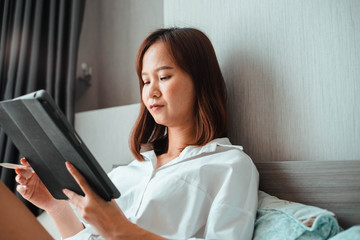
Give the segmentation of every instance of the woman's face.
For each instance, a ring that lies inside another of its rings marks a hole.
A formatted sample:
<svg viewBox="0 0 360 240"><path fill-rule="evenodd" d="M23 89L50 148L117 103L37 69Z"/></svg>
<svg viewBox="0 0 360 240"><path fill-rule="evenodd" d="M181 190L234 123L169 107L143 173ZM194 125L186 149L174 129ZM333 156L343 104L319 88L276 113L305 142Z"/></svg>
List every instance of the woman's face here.
<svg viewBox="0 0 360 240"><path fill-rule="evenodd" d="M190 76L181 69L175 64L164 43L160 42L155 42L145 53L143 60L142 78L144 84L142 92L142 100L156 122L156 123L169 127L191 127L194 123L194 109L195 95L194 86Z"/></svg>

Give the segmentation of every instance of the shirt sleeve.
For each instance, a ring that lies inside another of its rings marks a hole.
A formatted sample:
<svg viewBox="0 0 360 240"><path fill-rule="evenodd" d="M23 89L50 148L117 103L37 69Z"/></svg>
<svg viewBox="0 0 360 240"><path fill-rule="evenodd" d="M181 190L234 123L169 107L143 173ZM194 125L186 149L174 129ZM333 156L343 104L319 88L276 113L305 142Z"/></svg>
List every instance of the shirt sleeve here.
<svg viewBox="0 0 360 240"><path fill-rule="evenodd" d="M257 206L259 174L251 159L247 155L235 163L233 167L229 171L212 203L209 213L205 231L205 239L234 239L249 240L252 238Z"/></svg>

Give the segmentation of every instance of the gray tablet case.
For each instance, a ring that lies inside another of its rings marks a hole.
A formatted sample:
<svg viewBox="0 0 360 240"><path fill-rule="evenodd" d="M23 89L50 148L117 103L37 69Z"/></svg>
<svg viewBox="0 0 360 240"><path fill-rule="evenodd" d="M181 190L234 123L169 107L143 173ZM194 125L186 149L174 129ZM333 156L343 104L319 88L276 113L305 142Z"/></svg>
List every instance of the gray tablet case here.
<svg viewBox="0 0 360 240"><path fill-rule="evenodd" d="M84 194L81 189L65 167L65 162L68 161L74 165L86 179L95 192L104 199L108 201L114 198L120 197L120 193L96 160L82 141L48 93L43 90L42 90L10 100L0 102L0 126L10 138L23 156L27 159L33 169L53 196L58 199L68 199L63 193L62 189L67 188L83 196Z"/></svg>

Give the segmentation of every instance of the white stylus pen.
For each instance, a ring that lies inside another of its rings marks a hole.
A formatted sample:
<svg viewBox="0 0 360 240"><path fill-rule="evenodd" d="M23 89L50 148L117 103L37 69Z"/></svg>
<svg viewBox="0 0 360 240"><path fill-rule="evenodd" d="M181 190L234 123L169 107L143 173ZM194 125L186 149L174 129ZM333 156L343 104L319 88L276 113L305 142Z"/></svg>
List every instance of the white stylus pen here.
<svg viewBox="0 0 360 240"><path fill-rule="evenodd" d="M10 169L14 169L18 168L27 169L33 171L35 171L30 167L29 167L22 165L18 164L4 163L0 163L0 166L3 167Z"/></svg>

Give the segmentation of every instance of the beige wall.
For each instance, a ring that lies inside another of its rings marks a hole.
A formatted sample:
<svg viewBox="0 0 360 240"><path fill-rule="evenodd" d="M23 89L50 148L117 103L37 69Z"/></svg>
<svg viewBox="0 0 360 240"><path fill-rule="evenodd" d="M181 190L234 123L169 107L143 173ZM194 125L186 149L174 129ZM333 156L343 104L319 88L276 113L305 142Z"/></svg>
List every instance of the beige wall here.
<svg viewBox="0 0 360 240"><path fill-rule="evenodd" d="M78 62L80 75L80 63L85 62L92 68L93 76L91 81L92 85L76 104L76 112L136 103L140 102L137 76L135 70L135 56L138 48L142 41L149 33L155 29L163 26L163 0L87 0L83 25L80 42Z"/></svg>
<svg viewBox="0 0 360 240"><path fill-rule="evenodd" d="M243 145L247 153L256 161L295 160L345 160L360 159L360 14L360 2L353 0L297 0L293 1L281 0L214 0L210 1L202 0L164 1L164 18L165 26L192 26L202 29L212 39L228 87L231 128L230 136L233 143Z"/></svg>
<svg viewBox="0 0 360 240"><path fill-rule="evenodd" d="M76 112L89 110L94 109L99 109L99 104L98 93L99 85L98 81L99 77L99 63L98 56L101 52L99 47L100 43L99 44L100 38L98 37L100 30L100 10L100 1L94 0L87 0L86 4L83 22L82 29L80 37L78 57L78 66L77 68L78 76L82 76L81 63L85 63L92 68L91 86L79 100L75 104L75 110Z"/></svg>
<svg viewBox="0 0 360 240"><path fill-rule="evenodd" d="M92 17L91 26L98 27L100 35L87 31L82 35L83 49L88 44L99 44L95 48L80 50L80 56L95 55L94 74L98 79L77 105L77 110L101 108L138 102L138 94L134 64L135 53L140 42L151 29L163 26L192 26L203 30L213 42L228 88L231 123L230 137L232 142L244 146L246 152L256 161L299 160L347 160L360 159L360 14L360 2L356 0L226 0L190 0L142 1L138 0L106 1L87 0L102 18ZM94 34L97 40L90 38Z"/></svg>

